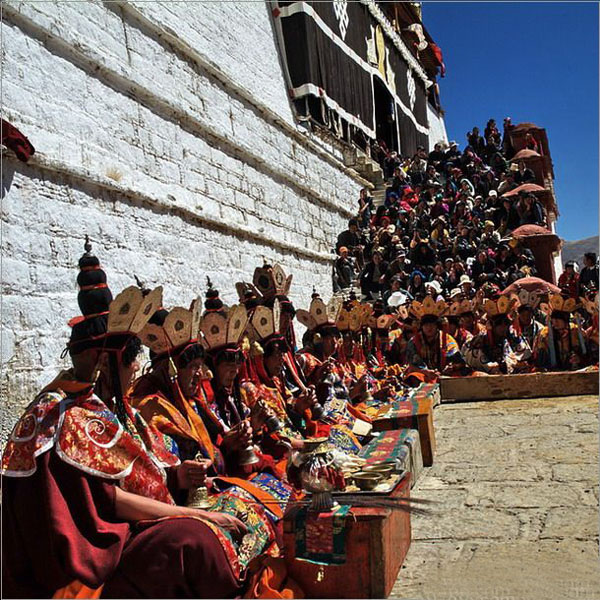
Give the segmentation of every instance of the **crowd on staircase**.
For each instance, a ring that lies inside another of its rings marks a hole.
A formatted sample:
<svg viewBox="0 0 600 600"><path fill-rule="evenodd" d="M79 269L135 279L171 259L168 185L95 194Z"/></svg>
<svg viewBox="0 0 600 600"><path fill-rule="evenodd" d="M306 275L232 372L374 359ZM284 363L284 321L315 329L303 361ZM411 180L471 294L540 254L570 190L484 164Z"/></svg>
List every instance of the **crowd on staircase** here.
<svg viewBox="0 0 600 600"><path fill-rule="evenodd" d="M521 242L521 233L552 233L547 207L540 200L541 181L512 146L510 132L513 126L507 117L501 134L494 119L489 119L482 136L477 126L467 133L467 146L461 151L457 142L437 143L429 154L420 146L413 156L403 156L380 145L372 155L379 163L385 177L385 195L377 207L367 188L361 191L357 213L337 239L333 276L333 290L346 296L350 290L360 288L361 300L379 305L387 314L397 314L399 307L405 307L410 318L411 303L420 303L427 297L448 304L442 320L461 347L468 336L490 329L492 318L484 309L484 303L521 290L523 295L508 313L512 330L528 331L529 345L533 351L536 334L544 324L550 324L551 310L544 310L553 291L555 305L570 298L569 311L561 311L567 325L592 326L592 316L583 310L583 301L594 299L598 289L598 268L595 254L586 254L584 270L579 274L575 263L568 263L558 282L560 289L537 277L536 259L531 249ZM524 149L539 156L540 142L532 133L526 133ZM573 366L580 366L583 361L573 359Z"/></svg>

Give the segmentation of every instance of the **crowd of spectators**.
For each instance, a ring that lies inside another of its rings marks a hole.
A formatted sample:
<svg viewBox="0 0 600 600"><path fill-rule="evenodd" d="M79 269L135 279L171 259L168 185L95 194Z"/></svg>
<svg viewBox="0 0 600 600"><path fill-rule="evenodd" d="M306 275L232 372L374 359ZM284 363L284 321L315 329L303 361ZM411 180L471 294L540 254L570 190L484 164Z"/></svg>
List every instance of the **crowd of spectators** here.
<svg viewBox="0 0 600 600"><path fill-rule="evenodd" d="M404 295L409 299L421 300L428 293L450 300L457 297L472 298L483 283L502 289L519 278L537 275L533 253L511 237L511 232L522 225L548 226L546 210L534 192L520 192L514 196L503 195L525 183L535 183L535 175L522 160L515 160L506 132L511 120L505 119L505 133L501 135L494 120L490 118L482 136L476 126L467 135L467 144L462 152L456 142L437 143L429 154L420 146L412 157L403 157L394 152L379 153L379 158L387 184L385 203L376 208L367 189L360 192L358 216L349 220L348 229L338 235L336 247L337 258L334 265L334 292L358 284L365 299L382 298L385 302L396 292L395 299ZM526 147L538 151L538 143L529 133Z"/></svg>

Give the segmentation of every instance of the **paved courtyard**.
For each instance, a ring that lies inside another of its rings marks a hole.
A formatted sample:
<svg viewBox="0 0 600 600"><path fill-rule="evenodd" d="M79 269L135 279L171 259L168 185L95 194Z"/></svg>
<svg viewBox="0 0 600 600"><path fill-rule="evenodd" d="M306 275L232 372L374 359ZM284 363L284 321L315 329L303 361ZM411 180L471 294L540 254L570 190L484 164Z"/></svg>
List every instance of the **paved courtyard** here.
<svg viewBox="0 0 600 600"><path fill-rule="evenodd" d="M598 397L576 396L564 398L470 403L443 405L435 409L435 424L438 449L434 466L428 470L412 492L413 496L437 501L428 516L412 516L413 542L390 597L436 600L600 599L600 564L598 554L599 513L598 508L599 465L598 460Z"/></svg>

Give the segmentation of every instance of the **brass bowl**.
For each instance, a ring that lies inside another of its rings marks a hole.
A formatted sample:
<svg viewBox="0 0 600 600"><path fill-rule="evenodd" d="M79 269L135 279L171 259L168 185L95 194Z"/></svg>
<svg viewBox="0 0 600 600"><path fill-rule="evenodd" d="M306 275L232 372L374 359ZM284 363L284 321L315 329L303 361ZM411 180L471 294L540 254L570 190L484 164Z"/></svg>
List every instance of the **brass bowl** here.
<svg viewBox="0 0 600 600"><path fill-rule="evenodd" d="M320 437L318 438L310 438L303 441L302 452L310 452L314 450L324 443L328 441L328 437Z"/></svg>
<svg viewBox="0 0 600 600"><path fill-rule="evenodd" d="M366 491L373 490L383 478L382 473L370 472L366 472L362 471L354 474L353 479L357 486L362 490Z"/></svg>
<svg viewBox="0 0 600 600"><path fill-rule="evenodd" d="M372 473L378 473L382 475L382 477L388 477L392 474L394 470L394 466L391 464L382 463L378 464L374 464L368 465L363 466L362 471Z"/></svg>

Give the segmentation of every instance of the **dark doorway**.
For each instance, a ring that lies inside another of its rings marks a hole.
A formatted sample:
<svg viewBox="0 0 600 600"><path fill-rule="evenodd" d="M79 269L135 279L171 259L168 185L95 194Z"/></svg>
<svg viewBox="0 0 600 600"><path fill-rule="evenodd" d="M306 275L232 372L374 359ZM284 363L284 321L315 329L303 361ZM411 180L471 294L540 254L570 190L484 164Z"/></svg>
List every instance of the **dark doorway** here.
<svg viewBox="0 0 600 600"><path fill-rule="evenodd" d="M376 136L378 141L383 141L389 150L398 150L397 129L394 107L394 99L384 84L379 77L375 76L373 78L375 105Z"/></svg>

